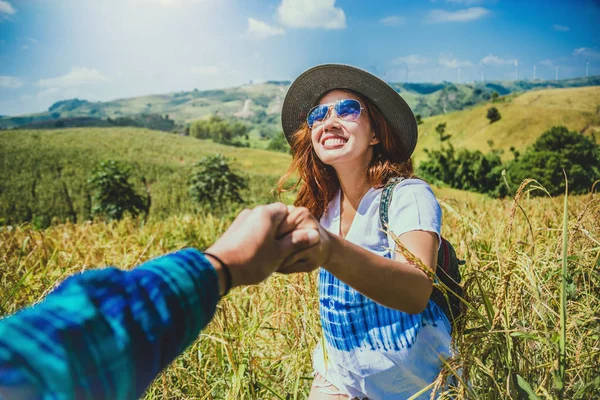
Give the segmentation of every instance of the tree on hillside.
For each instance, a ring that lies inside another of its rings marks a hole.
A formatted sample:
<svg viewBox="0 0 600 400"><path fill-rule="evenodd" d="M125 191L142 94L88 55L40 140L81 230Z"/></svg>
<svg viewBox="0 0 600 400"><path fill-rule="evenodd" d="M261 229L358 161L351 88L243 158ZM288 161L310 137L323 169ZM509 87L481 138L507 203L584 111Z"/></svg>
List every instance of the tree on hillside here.
<svg viewBox="0 0 600 400"><path fill-rule="evenodd" d="M422 118L423 117L419 114L417 114L416 113L415 118L418 126L419 125L423 123Z"/></svg>
<svg viewBox="0 0 600 400"><path fill-rule="evenodd" d="M131 169L113 160L101 161L92 171L90 176L87 181L88 186L91 191L92 213L93 216L101 216L111 220L115 219L118 220L122 218L126 212L135 217L141 213L148 214L148 199L145 199L135 191L134 186L130 181L131 175Z"/></svg>
<svg viewBox="0 0 600 400"><path fill-rule="evenodd" d="M600 178L600 146L589 138L574 131L570 131L564 126L554 127L543 133L525 153L521 155L509 165L508 170L510 179L515 185L519 185L524 179L532 178L538 181L552 195L559 195L564 193L565 185L563 170L567 173L569 192L575 194L587 193L591 188L594 182Z"/></svg>
<svg viewBox="0 0 600 400"><path fill-rule="evenodd" d="M271 139L268 145L267 149L270 150L282 152L286 153L290 151L290 147L283 133L284 132L278 132L276 136Z"/></svg>
<svg viewBox="0 0 600 400"><path fill-rule="evenodd" d="M248 189L248 179L232 171L229 164L229 159L220 154L215 155L205 157L194 165L194 170L191 176L190 181L189 193L193 200L202 207L208 207L224 211L228 205L238 203L244 203L241 192Z"/></svg>
<svg viewBox="0 0 600 400"><path fill-rule="evenodd" d="M234 139L247 135L247 127L242 123L238 121L232 122L225 119L217 115L213 115L207 120L200 120L193 122L190 126L189 131L190 135L199 139L211 139L217 143L230 144L234 143Z"/></svg>
<svg viewBox="0 0 600 400"><path fill-rule="evenodd" d="M452 136L450 135L444 135L447 123L444 122L437 125L435 129L439 136L441 142L443 142L447 140Z"/></svg>
<svg viewBox="0 0 600 400"><path fill-rule="evenodd" d="M488 109L486 117L490 120L490 124L495 122L501 119L501 115L497 109L498 108L492 107Z"/></svg>
<svg viewBox="0 0 600 400"><path fill-rule="evenodd" d="M498 100L499 96L498 92L494 91L492 94L492 102L496 102Z"/></svg>
<svg viewBox="0 0 600 400"><path fill-rule="evenodd" d="M499 153L495 151L485 154L478 150L456 149L450 143L438 150L429 151L425 149L428 159L420 164L417 171L418 175L429 182L458 189L485 193L497 197L504 197L507 193L506 187L502 183L501 174L503 168Z"/></svg>

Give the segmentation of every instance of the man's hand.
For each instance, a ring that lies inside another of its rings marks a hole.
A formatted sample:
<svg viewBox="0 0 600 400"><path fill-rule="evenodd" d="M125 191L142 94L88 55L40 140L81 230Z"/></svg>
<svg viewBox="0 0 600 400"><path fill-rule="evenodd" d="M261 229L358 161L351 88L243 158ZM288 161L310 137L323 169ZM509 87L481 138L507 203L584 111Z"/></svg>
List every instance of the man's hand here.
<svg viewBox="0 0 600 400"><path fill-rule="evenodd" d="M307 208L289 206L289 213L279 228L278 235L280 236L291 233L293 229L302 230L310 229L318 232L319 236L318 242L314 245L287 257L277 272L288 274L290 273L309 272L317 268L326 264L330 259L332 250L331 239L329 232L325 230Z"/></svg>
<svg viewBox="0 0 600 400"><path fill-rule="evenodd" d="M232 277L232 287L243 285L257 284L271 275L287 259L293 254L315 245L319 242L320 238L319 232L311 225L305 223L306 227L298 225L290 229L286 225L286 231L278 235L279 228L288 215L288 207L281 203L276 203L263 206L259 206L251 210L243 210L228 229L207 252L212 253L220 258L229 266ZM219 264L209 257L220 276L220 284L223 289L224 280Z"/></svg>

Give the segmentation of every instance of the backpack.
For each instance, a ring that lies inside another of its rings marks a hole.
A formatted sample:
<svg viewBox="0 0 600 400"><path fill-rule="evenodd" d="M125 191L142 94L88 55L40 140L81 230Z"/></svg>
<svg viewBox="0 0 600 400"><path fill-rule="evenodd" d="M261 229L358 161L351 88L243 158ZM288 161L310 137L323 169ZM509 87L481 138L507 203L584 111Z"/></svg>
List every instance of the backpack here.
<svg viewBox="0 0 600 400"><path fill-rule="evenodd" d="M459 260L453 247L446 239L442 237L438 255L436 273L436 283L441 282L449 288L452 292L446 290L446 296L441 290L434 286L431 298L442 310L452 325L459 316L461 311L461 300L456 295L462 297L463 290L459 283L461 282L461 277L459 269L459 265L464 265L466 260ZM388 214L394 187L401 182L404 178L391 178L382 190L379 213L382 228L387 228L389 219Z"/></svg>

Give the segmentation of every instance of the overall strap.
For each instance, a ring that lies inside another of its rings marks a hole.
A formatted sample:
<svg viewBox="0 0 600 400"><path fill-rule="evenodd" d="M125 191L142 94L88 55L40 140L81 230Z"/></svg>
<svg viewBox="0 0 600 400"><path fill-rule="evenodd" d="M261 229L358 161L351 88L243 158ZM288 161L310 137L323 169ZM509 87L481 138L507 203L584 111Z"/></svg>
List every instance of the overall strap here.
<svg viewBox="0 0 600 400"><path fill-rule="evenodd" d="M381 196L379 212L379 216L382 228L387 232L389 229L388 225L389 221L389 208L391 204L393 193L395 186L404 180L406 178L400 177L394 177L389 180L384 187ZM388 236L389 239L389 233Z"/></svg>

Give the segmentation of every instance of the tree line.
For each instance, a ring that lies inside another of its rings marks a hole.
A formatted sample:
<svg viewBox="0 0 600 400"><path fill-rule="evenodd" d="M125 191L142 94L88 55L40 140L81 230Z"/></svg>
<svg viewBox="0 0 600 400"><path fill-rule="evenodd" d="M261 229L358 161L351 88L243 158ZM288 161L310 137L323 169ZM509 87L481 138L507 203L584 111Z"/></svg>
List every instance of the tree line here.
<svg viewBox="0 0 600 400"><path fill-rule="evenodd" d="M444 134L446 123L436 129L442 141L442 148L434 150L424 150L429 158L418 166L418 175L433 184L487 194L496 197L503 197L513 193L526 178L533 178L553 196L563 194L566 186L563 170L568 179L569 192L573 194L582 194L590 191L594 182L600 179L600 147L596 142L595 136L588 137L573 131L563 126L556 126L546 131L522 154L512 146L510 150L513 156L512 160L503 163L501 156L503 151L494 149L485 154L479 150L457 149L450 142L449 135ZM487 142L492 147L493 141Z"/></svg>

